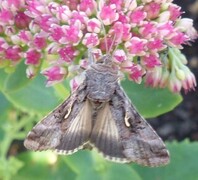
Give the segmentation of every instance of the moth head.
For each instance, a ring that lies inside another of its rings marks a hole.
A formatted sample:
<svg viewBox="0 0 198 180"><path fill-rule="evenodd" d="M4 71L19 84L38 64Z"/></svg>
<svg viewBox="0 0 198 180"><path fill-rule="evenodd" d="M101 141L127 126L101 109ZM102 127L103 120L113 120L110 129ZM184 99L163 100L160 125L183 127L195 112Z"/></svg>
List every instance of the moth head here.
<svg viewBox="0 0 198 180"><path fill-rule="evenodd" d="M103 56L95 63L100 64L106 64L104 65L112 64L112 56L109 54L107 54Z"/></svg>

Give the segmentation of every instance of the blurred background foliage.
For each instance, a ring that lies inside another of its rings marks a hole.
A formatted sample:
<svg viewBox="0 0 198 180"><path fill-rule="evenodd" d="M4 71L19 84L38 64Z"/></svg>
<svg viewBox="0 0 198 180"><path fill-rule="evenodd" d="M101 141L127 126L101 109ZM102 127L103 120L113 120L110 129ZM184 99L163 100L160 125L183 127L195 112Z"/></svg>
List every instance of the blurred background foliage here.
<svg viewBox="0 0 198 180"><path fill-rule="evenodd" d="M35 152L27 151L23 145L23 141L30 129L45 115L52 110L69 95L69 88L68 81L49 88L45 88L45 78L38 76L32 80L27 79L25 73L25 66L22 62L17 68L15 72L11 74L7 74L0 68L0 180L31 180L35 179L39 180L52 179L61 180L65 179L74 180L86 180L90 179L99 180L127 180L131 179L136 180L193 180L198 179L198 158L197 154L198 150L198 141L191 142L187 139L179 142L176 140L166 143L171 155L171 160L170 164L164 167L154 168L144 167L133 164L118 164L104 160L98 153L94 151L82 150L70 156L58 156L54 153L49 151L43 152ZM125 90L137 108L144 117L149 118L155 117L170 111L176 107L182 100L182 96L178 94L173 94L166 89L153 89L145 87L143 84L139 85L131 83L126 80L122 84ZM181 7L187 12L192 12L192 16L197 24L198 19L198 1L175 1L185 6ZM192 53L188 49L187 55L191 58ZM198 54L197 48L191 48L191 50ZM198 71L196 65L196 72Z"/></svg>

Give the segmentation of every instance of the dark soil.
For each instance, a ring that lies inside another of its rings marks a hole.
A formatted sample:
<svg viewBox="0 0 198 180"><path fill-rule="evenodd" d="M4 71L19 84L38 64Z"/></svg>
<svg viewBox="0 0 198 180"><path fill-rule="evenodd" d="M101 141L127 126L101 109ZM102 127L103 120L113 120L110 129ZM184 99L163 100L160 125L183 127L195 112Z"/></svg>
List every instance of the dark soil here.
<svg viewBox="0 0 198 180"><path fill-rule="evenodd" d="M180 141L187 138L191 140L192 141L197 141L198 139L198 88L196 87L195 91L188 92L187 94L183 93L182 93L184 101L172 111L154 119L151 119L149 122L162 138L162 139L167 140L178 140ZM197 40L191 44L193 45L184 47L183 52L186 56L189 61L188 65L192 71L195 75L197 80L198 80L198 40ZM183 17L191 18L194 19L194 25L197 30L198 30L198 0L197 1L197 5L193 4L196 0L175 0L174 2L181 6L183 11L186 11L183 15Z"/></svg>

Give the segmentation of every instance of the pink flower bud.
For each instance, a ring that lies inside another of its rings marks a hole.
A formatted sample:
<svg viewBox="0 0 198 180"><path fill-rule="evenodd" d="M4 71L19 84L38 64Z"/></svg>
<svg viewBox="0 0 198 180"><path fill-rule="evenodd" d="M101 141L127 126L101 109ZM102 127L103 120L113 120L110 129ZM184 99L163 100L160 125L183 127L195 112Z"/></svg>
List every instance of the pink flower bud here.
<svg viewBox="0 0 198 180"><path fill-rule="evenodd" d="M14 17L13 14L10 10L2 9L1 8L0 15L0 24L3 25L9 25L10 23L10 25L14 23L13 19L14 21Z"/></svg>
<svg viewBox="0 0 198 180"><path fill-rule="evenodd" d="M101 12L100 11L99 15L104 24L105 25L109 25L116 21L119 17L118 13L116 11L116 5L114 4L109 5L107 7L107 5L102 7Z"/></svg>
<svg viewBox="0 0 198 180"><path fill-rule="evenodd" d="M153 68L157 66L160 66L162 64L158 56L150 54L149 55L143 56L141 59L142 64L146 66L148 68Z"/></svg>
<svg viewBox="0 0 198 180"><path fill-rule="evenodd" d="M162 72L162 76L160 81L159 84L160 89L161 88L165 88L167 86L169 78L170 73L169 72L167 69L164 69Z"/></svg>
<svg viewBox="0 0 198 180"><path fill-rule="evenodd" d="M130 40L125 43L125 46L130 54L134 56L142 56L146 54L146 46L147 40L138 38L139 37L132 37Z"/></svg>
<svg viewBox="0 0 198 180"><path fill-rule="evenodd" d="M15 62L19 61L21 58L21 48L17 46L12 46L14 47L10 47L5 50L5 58Z"/></svg>
<svg viewBox="0 0 198 180"><path fill-rule="evenodd" d="M77 53L77 49L76 51L73 46L68 45L60 49L58 53L59 53L61 59L66 62L69 63L71 63L74 59L78 52Z"/></svg>
<svg viewBox="0 0 198 180"><path fill-rule="evenodd" d="M146 12L144 11L142 6L139 7L134 10L135 11L130 12L129 16L130 20L131 23L135 25L134 26L137 24L141 24L146 17Z"/></svg>
<svg viewBox="0 0 198 180"><path fill-rule="evenodd" d="M141 26L139 30L140 33L142 37L146 38L150 38L159 32L157 30L156 23L154 22L144 22Z"/></svg>
<svg viewBox="0 0 198 180"><path fill-rule="evenodd" d="M59 3L51 2L48 7L52 14L56 16L56 18L62 22L63 22L67 23L68 21L71 17L71 12L68 6L57 4Z"/></svg>
<svg viewBox="0 0 198 180"><path fill-rule="evenodd" d="M75 91L83 81L85 78L84 74L80 74L82 75L75 76L70 82L70 86L72 91Z"/></svg>
<svg viewBox="0 0 198 180"><path fill-rule="evenodd" d="M28 28L29 24L31 20L32 19L23 12L18 12L15 16L14 18L15 24L17 27L17 28L22 29Z"/></svg>
<svg viewBox="0 0 198 180"><path fill-rule="evenodd" d="M63 36L64 38L64 34L65 35L63 31L63 27L64 27L66 26L62 26L62 27L56 24L52 24L50 30L50 35L49 39L52 41L60 42L59 41Z"/></svg>
<svg viewBox="0 0 198 180"><path fill-rule="evenodd" d="M70 26L71 25L72 26L77 25L78 22L78 27L81 27L83 29L85 28L87 23L88 19L87 15L83 12L81 11L72 11L71 16L68 22Z"/></svg>
<svg viewBox="0 0 198 180"><path fill-rule="evenodd" d="M123 24L120 22L115 22L112 27L109 31L109 34L111 34L111 36L115 39L113 40L119 43L121 41L123 34Z"/></svg>
<svg viewBox="0 0 198 180"><path fill-rule="evenodd" d="M132 62L128 60L124 61L123 61L121 65L122 68L124 72L126 72L128 75L129 79L139 84L139 82L140 84L142 80L142 76L145 74L145 70L143 69L142 68L139 64L135 64Z"/></svg>
<svg viewBox="0 0 198 180"><path fill-rule="evenodd" d="M124 0L124 8L128 11L133 11L136 7L137 9L137 1L135 0Z"/></svg>
<svg viewBox="0 0 198 180"><path fill-rule="evenodd" d="M32 42L30 41L34 38L33 37L30 31L21 30L18 35L19 39L20 37L21 42L26 43L24 44L28 44L30 42Z"/></svg>
<svg viewBox="0 0 198 180"><path fill-rule="evenodd" d="M168 8L168 9L170 13L170 20L174 21L180 17L182 13L181 11L181 7L180 7L175 4L170 4Z"/></svg>
<svg viewBox="0 0 198 180"><path fill-rule="evenodd" d="M101 23L98 19L94 18L93 18L89 20L88 19L87 26L87 30L90 32L99 33L101 30Z"/></svg>
<svg viewBox="0 0 198 180"><path fill-rule="evenodd" d="M95 33L87 33L86 35L85 33L84 39L83 37L82 44L84 44L86 47L91 48L97 46L99 43L99 39L97 34Z"/></svg>
<svg viewBox="0 0 198 180"><path fill-rule="evenodd" d="M89 16L94 13L94 12L96 9L96 5L97 5L95 1L96 0L81 0L79 6L78 6L80 11L83 11L84 12Z"/></svg>
<svg viewBox="0 0 198 180"><path fill-rule="evenodd" d="M185 92L187 92L191 90L191 89L195 90L196 85L197 87L196 79L193 73L189 71L189 69L185 71L185 77L183 81L182 82L182 87L184 88Z"/></svg>
<svg viewBox="0 0 198 180"><path fill-rule="evenodd" d="M63 0L64 4L66 4L69 8L71 10L77 10L77 7L79 3L79 1L75 0Z"/></svg>
<svg viewBox="0 0 198 180"><path fill-rule="evenodd" d="M136 64L138 65L133 65L132 70L131 68L131 73L128 75L129 79L139 84L140 84L142 80L142 76L146 73L145 72L140 65Z"/></svg>
<svg viewBox="0 0 198 180"><path fill-rule="evenodd" d="M118 21L122 23L129 23L130 20L128 16L126 16L121 10L118 15L119 15Z"/></svg>
<svg viewBox="0 0 198 180"><path fill-rule="evenodd" d="M32 65L36 66L40 64L41 54L41 53L33 49L31 49L27 51L25 55L26 61L24 62L28 65Z"/></svg>
<svg viewBox="0 0 198 180"><path fill-rule="evenodd" d="M173 22L168 21L170 22L162 23L157 24L157 30L160 36L161 37L166 39L172 37L174 32L175 32L175 29L172 23Z"/></svg>
<svg viewBox="0 0 198 180"><path fill-rule="evenodd" d="M116 10L119 11L121 11L123 6L123 0L109 0L107 4L109 5L114 4L116 6Z"/></svg>
<svg viewBox="0 0 198 180"><path fill-rule="evenodd" d="M47 77L47 82L46 86L51 86L64 80L64 79L67 74L67 70L63 67L57 66L54 66L50 67L42 71L42 74Z"/></svg>
<svg viewBox="0 0 198 180"><path fill-rule="evenodd" d="M14 26L6 26L5 29L4 34L5 32L5 35L9 36L7 37L14 35L16 32L16 28L15 30Z"/></svg>
<svg viewBox="0 0 198 180"><path fill-rule="evenodd" d="M168 86L171 91L175 93L177 93L181 91L182 85L181 81L177 79L177 77L173 74L171 74L169 79L169 83Z"/></svg>
<svg viewBox="0 0 198 180"><path fill-rule="evenodd" d="M80 25L76 24L69 26L64 26L63 33L64 31L64 36L65 37L61 38L60 42L64 44L66 44L71 43L69 44L77 45L80 41L83 35L83 34L80 28Z"/></svg>
<svg viewBox="0 0 198 180"><path fill-rule="evenodd" d="M33 41L33 45L39 50L40 50L46 47L47 44L46 39L47 41L46 37L43 36L45 35L40 34L36 34Z"/></svg>
<svg viewBox="0 0 198 180"><path fill-rule="evenodd" d="M155 67L155 68L147 70L147 72L145 78L145 83L147 86L154 87L158 87L160 83L162 76L162 68L160 67Z"/></svg>
<svg viewBox="0 0 198 180"><path fill-rule="evenodd" d="M57 24L58 22L58 20L51 15L49 14L43 14L43 15L36 18L36 22L39 24L40 28L46 32L49 32L50 28L52 24Z"/></svg>
<svg viewBox="0 0 198 180"><path fill-rule="evenodd" d="M131 29L131 25L129 24L123 24L123 27L122 32L123 30L122 39L124 41L129 41L132 36Z"/></svg>
<svg viewBox="0 0 198 180"><path fill-rule="evenodd" d="M197 32L193 26L193 20L188 18L182 18L181 20L180 18L177 22L176 27L181 31L185 33L190 39L191 40L193 40L197 38L198 37L198 33Z"/></svg>
<svg viewBox="0 0 198 180"><path fill-rule="evenodd" d="M9 47L9 46L5 39L4 39L0 37L0 52L3 52L4 54L5 49L8 49Z"/></svg>
<svg viewBox="0 0 198 180"><path fill-rule="evenodd" d="M160 12L158 19L156 20L160 23L164 23L169 22L170 18L170 12L169 11L165 11L161 13Z"/></svg>
<svg viewBox="0 0 198 180"><path fill-rule="evenodd" d="M50 54L56 54L60 49L59 44L55 42L54 42L52 43L51 43L47 46L46 51Z"/></svg>
<svg viewBox="0 0 198 180"><path fill-rule="evenodd" d="M102 52L111 52L115 47L116 45L114 40L113 42L113 39L107 35L108 36L104 36L106 37L100 39L100 43L99 48L100 48Z"/></svg>
<svg viewBox="0 0 198 180"><path fill-rule="evenodd" d="M158 17L160 12L161 6L161 5L155 2L151 2L151 3L145 5L144 8L144 9L147 13L147 19L154 19Z"/></svg>
<svg viewBox="0 0 198 180"><path fill-rule="evenodd" d="M170 38L168 42L171 46L179 48L182 48L182 46L180 45L184 44L185 44L185 43L188 39L188 38L184 33L177 31L179 32L175 32L173 37L171 39Z"/></svg>
<svg viewBox="0 0 198 180"><path fill-rule="evenodd" d="M112 57L113 57L113 61L119 64L123 62L124 61L126 61L127 57L125 52L123 51L125 50L120 49L116 49L118 50L115 50Z"/></svg>
<svg viewBox="0 0 198 180"><path fill-rule="evenodd" d="M26 2L26 7L27 9L25 13L30 17L35 18L42 16L43 14L47 14L47 7L46 5L48 4L44 4L47 2L43 1L29 0L24 2Z"/></svg>
<svg viewBox="0 0 198 180"><path fill-rule="evenodd" d="M153 39L151 40L147 43L147 47L150 52L155 52L153 53L158 52L166 48L168 46L164 45L163 39L155 38L157 39Z"/></svg>
<svg viewBox="0 0 198 180"><path fill-rule="evenodd" d="M37 71L37 68L35 66L31 66L31 65L27 67L26 72L27 77L31 79L32 78L36 75Z"/></svg>
<svg viewBox="0 0 198 180"><path fill-rule="evenodd" d="M7 0L3 2L2 1L2 5L7 8L11 9L12 11L16 11L20 9L25 8L25 0Z"/></svg>
<svg viewBox="0 0 198 180"><path fill-rule="evenodd" d="M101 58L102 54L101 49L93 48L91 51L92 55L93 53L94 59L99 60Z"/></svg>

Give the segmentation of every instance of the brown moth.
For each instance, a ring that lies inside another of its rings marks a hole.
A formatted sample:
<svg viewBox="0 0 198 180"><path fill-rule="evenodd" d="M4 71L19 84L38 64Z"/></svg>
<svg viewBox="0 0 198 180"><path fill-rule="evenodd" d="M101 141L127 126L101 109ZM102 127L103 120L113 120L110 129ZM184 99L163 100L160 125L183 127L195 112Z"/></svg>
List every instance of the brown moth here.
<svg viewBox="0 0 198 180"><path fill-rule="evenodd" d="M49 149L54 150L61 154L71 154L79 150L90 146L96 148L106 159L122 163L129 162L133 162L147 166L158 166L167 164L169 161L169 154L162 140L161 139L146 121L137 111L119 84L119 78L118 71L114 67L110 56L104 56L101 60L96 63L91 65L85 72L85 78L82 84L65 101L48 115L31 130L25 140L24 144L27 149L38 151L47 150Z"/></svg>

